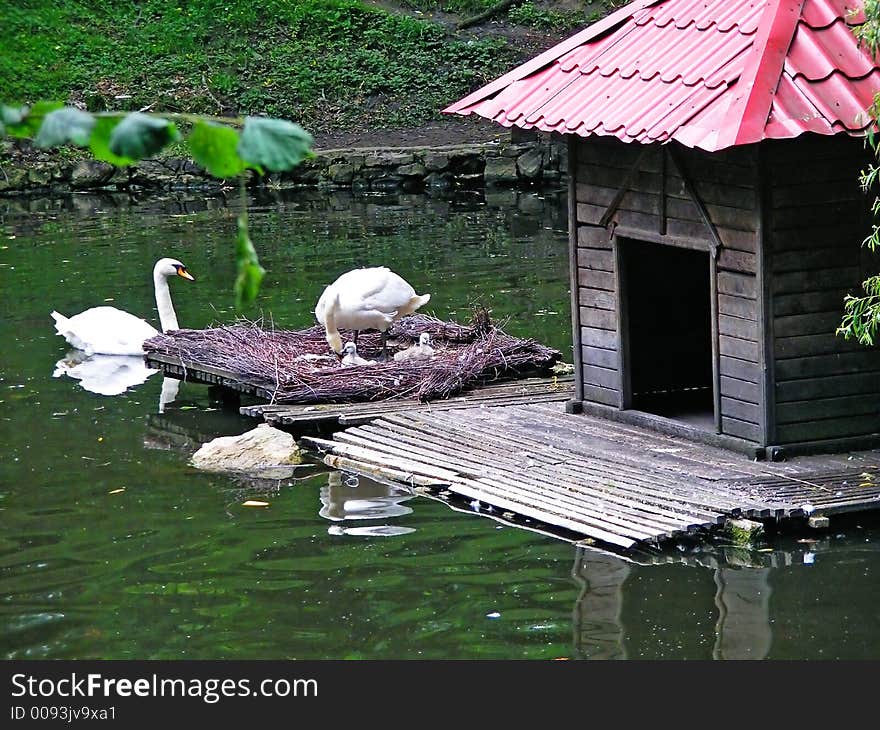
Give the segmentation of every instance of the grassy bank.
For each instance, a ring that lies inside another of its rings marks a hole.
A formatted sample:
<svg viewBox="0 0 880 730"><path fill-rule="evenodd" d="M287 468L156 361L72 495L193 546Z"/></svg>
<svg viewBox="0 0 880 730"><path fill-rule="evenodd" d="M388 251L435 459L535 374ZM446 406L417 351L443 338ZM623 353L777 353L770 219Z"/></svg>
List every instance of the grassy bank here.
<svg viewBox="0 0 880 730"><path fill-rule="evenodd" d="M88 110L144 108L214 114L265 114L294 119L310 129L415 125L436 114L439 109L482 82L507 69L516 58L515 49L502 38L457 38L447 26L404 13L390 12L350 0L194 0L172 3L156 0L93 3L88 0L26 0L17 4L3 3L0 14L4 51L0 56L0 90L5 101L27 102L42 98L82 103Z"/></svg>
<svg viewBox="0 0 880 730"><path fill-rule="evenodd" d="M293 119L314 132L417 126L437 117L444 106L589 21L596 19L621 2L610 0L525 0L468 32L459 31L456 24L493 6L498 0L322 0L140 0L21 0L0 3L0 101L19 104L45 98L78 104L92 111L141 109L216 114L263 114ZM530 32L532 44L523 43L523 32Z"/></svg>

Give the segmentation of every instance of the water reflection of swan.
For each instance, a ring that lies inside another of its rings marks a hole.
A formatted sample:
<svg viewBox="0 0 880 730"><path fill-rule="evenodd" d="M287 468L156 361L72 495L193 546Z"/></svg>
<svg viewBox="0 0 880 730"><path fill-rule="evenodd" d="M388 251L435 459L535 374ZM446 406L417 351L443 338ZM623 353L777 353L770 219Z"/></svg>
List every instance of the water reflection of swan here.
<svg viewBox="0 0 880 730"><path fill-rule="evenodd" d="M109 396L118 395L133 387L141 384L158 371L147 367L142 356L120 355L88 355L80 350L73 350L56 363L53 377L61 377L65 375L79 381L84 389L97 394Z"/></svg>
<svg viewBox="0 0 880 730"><path fill-rule="evenodd" d="M158 411L161 414L165 412L166 406L176 400L178 394L181 381L175 378L164 377L161 390Z"/></svg>
<svg viewBox="0 0 880 730"><path fill-rule="evenodd" d="M65 338L70 345L88 354L121 355L142 355L144 341L158 334L157 330L143 319L114 307L100 306L91 308L70 318L53 311L52 315L57 333ZM162 332L179 329L178 323L172 303L167 278L173 276L194 280L183 264L175 259L163 258L156 263L153 270L154 289Z"/></svg>
<svg viewBox="0 0 880 730"><path fill-rule="evenodd" d="M412 494L402 489L382 484L363 478L343 481L341 472L333 471L328 474L328 485L321 488L320 495L322 506L319 515L331 521L385 519L411 514L412 509L400 503L413 498ZM347 528L334 530L331 534L367 534L372 530L374 534L392 534L387 526L375 526L375 528ZM401 534L399 530L412 531L411 528L394 528L393 534Z"/></svg>
<svg viewBox="0 0 880 730"><path fill-rule="evenodd" d="M80 382L81 387L88 391L101 395L110 396L120 395L130 389L143 383L159 370L149 368L145 365L143 357L127 355L88 355L80 350L73 350L56 363L52 376L57 378L65 375ZM167 405L176 400L181 381L173 378L164 377L159 399L158 412L164 413Z"/></svg>
<svg viewBox="0 0 880 730"><path fill-rule="evenodd" d="M400 526L380 525L375 525L356 527L344 527L340 525L332 525L328 530L328 534L336 536L343 535L363 537L381 537L398 536L415 532L414 528Z"/></svg>

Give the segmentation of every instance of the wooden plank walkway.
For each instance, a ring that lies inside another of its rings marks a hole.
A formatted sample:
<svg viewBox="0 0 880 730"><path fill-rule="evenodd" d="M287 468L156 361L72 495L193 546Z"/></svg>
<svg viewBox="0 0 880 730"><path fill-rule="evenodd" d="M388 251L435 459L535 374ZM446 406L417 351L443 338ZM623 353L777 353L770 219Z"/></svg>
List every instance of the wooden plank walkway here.
<svg viewBox="0 0 880 730"><path fill-rule="evenodd" d="M492 383L476 387L456 396L447 399L422 402L412 399L399 399L360 403L334 403L303 405L291 404L261 404L241 407L240 412L246 416L262 418L272 426L292 426L305 423L334 422L344 426L364 424L382 416L408 411L432 412L474 407L483 407L503 405L562 402L571 399L573 392L573 378L569 376L562 378L530 378Z"/></svg>
<svg viewBox="0 0 880 730"><path fill-rule="evenodd" d="M233 373L204 364L187 361L177 357L156 353L150 353L145 356L145 363L147 367L160 370L164 376L175 378L185 381L212 386L217 385L239 393L253 396L270 402L273 398L274 384L243 381Z"/></svg>
<svg viewBox="0 0 880 730"><path fill-rule="evenodd" d="M331 440L304 437L304 443L327 453L325 463L336 468L431 489L444 489L472 501L613 546L627 548L713 528L733 515L761 519L799 516L814 510L819 513L880 507L880 452L828 457L804 457L783 463L753 462L739 454L591 416L565 414L560 403L423 412L415 411L384 415L369 424L341 431Z"/></svg>

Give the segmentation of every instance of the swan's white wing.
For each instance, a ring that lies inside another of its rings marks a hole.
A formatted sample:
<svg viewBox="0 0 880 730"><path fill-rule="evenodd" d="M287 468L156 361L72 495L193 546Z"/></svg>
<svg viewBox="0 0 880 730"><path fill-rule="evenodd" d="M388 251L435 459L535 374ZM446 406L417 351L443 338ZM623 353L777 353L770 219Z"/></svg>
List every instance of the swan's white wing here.
<svg viewBox="0 0 880 730"><path fill-rule="evenodd" d="M113 307L102 306L89 309L70 318L66 318L53 312L57 330L72 346L89 354L124 355L143 355L143 342L160 333L145 320Z"/></svg>
<svg viewBox="0 0 880 730"><path fill-rule="evenodd" d="M376 294L388 286L389 278L394 273L385 267L375 267L351 270L340 276L334 284L335 288L340 292L340 296L351 295L361 298L367 298Z"/></svg>
<svg viewBox="0 0 880 730"><path fill-rule="evenodd" d="M359 269L348 272L338 279L335 285L340 293L340 304L343 309L359 309L365 311L375 310L391 314L403 307L416 294L412 287L397 274L384 267Z"/></svg>

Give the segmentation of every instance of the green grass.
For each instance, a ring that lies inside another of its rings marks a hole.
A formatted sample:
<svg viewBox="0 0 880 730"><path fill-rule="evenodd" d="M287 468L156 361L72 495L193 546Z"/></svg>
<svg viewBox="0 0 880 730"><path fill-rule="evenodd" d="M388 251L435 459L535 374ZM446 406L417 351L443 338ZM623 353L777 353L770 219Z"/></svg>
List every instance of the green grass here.
<svg viewBox="0 0 880 730"><path fill-rule="evenodd" d="M514 25L527 26L557 31L565 31L580 27L600 19L613 10L625 4L630 0L520 0L504 12L500 12L491 19ZM498 4L499 0L402 0L403 6L424 12L439 11L458 15L463 19L475 16Z"/></svg>
<svg viewBox="0 0 880 730"><path fill-rule="evenodd" d="M498 0L403 0L402 4L406 7L416 10L427 11L433 11L438 10L448 13L457 14L465 18L474 16L484 11L497 4Z"/></svg>
<svg viewBox="0 0 880 730"><path fill-rule="evenodd" d="M510 21L519 24L539 28L563 30L570 30L584 26L586 16L583 11L569 10L555 10L541 7L531 2L524 2L511 8L508 15Z"/></svg>
<svg viewBox="0 0 880 730"><path fill-rule="evenodd" d="M391 14L352 0L181 0L177 2L114 0L98 3L87 0L24 0L0 4L0 93L6 103L26 103L41 99L82 102L88 110L144 108L212 114L265 114L295 120L313 132L337 128L423 123L473 88L507 70L515 61L515 50L502 40L462 40L450 35L441 25L402 14Z"/></svg>

